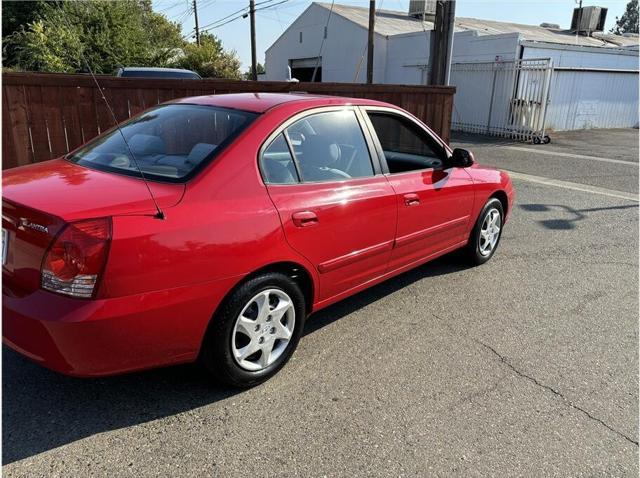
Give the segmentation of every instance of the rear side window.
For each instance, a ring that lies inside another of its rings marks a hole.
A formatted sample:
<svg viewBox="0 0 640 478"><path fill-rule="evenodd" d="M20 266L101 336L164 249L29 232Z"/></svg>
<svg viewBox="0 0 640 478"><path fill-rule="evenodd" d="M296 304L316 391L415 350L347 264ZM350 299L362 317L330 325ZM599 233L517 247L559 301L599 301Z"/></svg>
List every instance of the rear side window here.
<svg viewBox="0 0 640 478"><path fill-rule="evenodd" d="M303 182L315 182L340 181L373 176L374 172L368 148L358 120L353 109L312 114L301 119L287 128L284 134L288 137L292 150L284 149L283 142L286 147L286 141L278 138L265 150L262 161L264 177L271 183L285 184L290 182L290 176L297 172ZM275 166L271 158L280 157L279 165ZM283 166L290 172L285 175ZM277 176L280 180L270 180Z"/></svg>
<svg viewBox="0 0 640 478"><path fill-rule="evenodd" d="M202 165L210 160L217 154L248 126L257 115L252 113L209 106L172 104L154 108L120 126L122 133L115 129L95 139L71 155L66 159L87 167L136 176L140 176L139 167L146 177L172 181L181 181Z"/></svg>
<svg viewBox="0 0 640 478"><path fill-rule="evenodd" d="M376 112L367 112L382 147L390 173L395 173L432 168L441 168L444 164L444 151L441 145L421 128L411 120L402 116L388 113Z"/></svg>
<svg viewBox="0 0 640 478"><path fill-rule="evenodd" d="M271 184L291 184L299 182L295 164L283 133L276 137L266 149L262 156L262 169L265 182Z"/></svg>

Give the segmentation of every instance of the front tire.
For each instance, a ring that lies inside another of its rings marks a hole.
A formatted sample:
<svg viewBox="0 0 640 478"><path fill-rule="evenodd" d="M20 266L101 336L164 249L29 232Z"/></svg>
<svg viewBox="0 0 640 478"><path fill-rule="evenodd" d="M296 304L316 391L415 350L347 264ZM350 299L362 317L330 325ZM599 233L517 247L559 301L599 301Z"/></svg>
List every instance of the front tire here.
<svg viewBox="0 0 640 478"><path fill-rule="evenodd" d="M203 345L200 358L205 367L217 380L236 387L251 387L263 382L278 372L290 358L296 348L302 333L305 317L305 298L298 285L286 275L279 273L267 273L251 279L239 286L224 302L213 318L206 335Z"/></svg>
<svg viewBox="0 0 640 478"><path fill-rule="evenodd" d="M501 201L496 198L491 198L485 205L482 210L471 234L467 248L468 255L471 261L475 265L480 265L486 263L494 254L498 246L501 236L504 217L504 211Z"/></svg>

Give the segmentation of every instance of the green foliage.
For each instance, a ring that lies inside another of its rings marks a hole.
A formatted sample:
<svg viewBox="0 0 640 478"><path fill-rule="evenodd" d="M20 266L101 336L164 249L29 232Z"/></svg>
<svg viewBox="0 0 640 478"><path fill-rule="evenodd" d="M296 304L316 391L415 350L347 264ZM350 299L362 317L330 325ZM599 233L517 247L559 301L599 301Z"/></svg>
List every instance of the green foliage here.
<svg viewBox="0 0 640 478"><path fill-rule="evenodd" d="M82 60L83 52L95 73L112 73L119 65L134 66L163 66L172 61L183 42L178 24L171 23L163 16L153 12L149 1L121 0L116 2L80 1L48 2L42 5L35 19L4 39L5 44L3 54L6 66L22 70L54 72L75 72L86 71L86 66Z"/></svg>
<svg viewBox="0 0 640 478"><path fill-rule="evenodd" d="M6 37L20 30L22 26L31 23L39 18L46 1L3 1L2 6L2 33L4 42ZM3 58L3 71L10 71L7 65L13 63L15 59L10 56Z"/></svg>
<svg viewBox="0 0 640 478"><path fill-rule="evenodd" d="M265 66L258 62L256 66L257 72L258 75L266 73ZM243 73L243 78L249 80L251 79L251 66L249 66L246 71L247 72Z"/></svg>
<svg viewBox="0 0 640 478"><path fill-rule="evenodd" d="M240 61L234 51L225 51L220 40L215 36L209 33L204 33L200 35L200 47L194 43L187 43L183 48L184 52L184 56L175 61L175 66L195 71L203 77L241 79L240 68Z"/></svg>
<svg viewBox="0 0 640 478"><path fill-rule="evenodd" d="M627 4L625 13L620 17L616 17L616 25L611 30L611 32L616 34L631 33L639 34L639 11L638 0L632 0Z"/></svg>
<svg viewBox="0 0 640 478"><path fill-rule="evenodd" d="M43 6L47 2L38 0L36 1L6 1L2 2L2 33L3 37L8 36L19 30L21 26L35 21L39 16Z"/></svg>

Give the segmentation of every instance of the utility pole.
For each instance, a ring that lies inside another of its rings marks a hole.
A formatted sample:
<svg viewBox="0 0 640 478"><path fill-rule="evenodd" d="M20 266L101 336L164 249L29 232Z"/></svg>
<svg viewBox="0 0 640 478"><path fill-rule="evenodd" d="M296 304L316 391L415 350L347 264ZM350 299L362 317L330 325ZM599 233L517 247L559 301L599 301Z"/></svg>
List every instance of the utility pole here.
<svg viewBox="0 0 640 478"><path fill-rule="evenodd" d="M255 18L255 0L250 0L249 5L250 22L251 36L251 78L253 81L257 81L257 71L256 48L256 41Z"/></svg>
<svg viewBox="0 0 640 478"><path fill-rule="evenodd" d="M200 35L198 19L197 6L197 0L193 0L193 7L195 23L195 30L196 42L199 47L200 45Z"/></svg>
<svg viewBox="0 0 640 478"><path fill-rule="evenodd" d="M449 80L453 41L455 14L455 0L437 0L436 5L436 14L434 22L434 28L431 38L430 59L429 57L430 71L430 85L449 85Z"/></svg>
<svg viewBox="0 0 640 478"><path fill-rule="evenodd" d="M375 8L376 10L375 0L370 0L369 11L368 43L367 52L367 77L366 81L369 85L373 83L373 74L374 52L374 44L375 22Z"/></svg>

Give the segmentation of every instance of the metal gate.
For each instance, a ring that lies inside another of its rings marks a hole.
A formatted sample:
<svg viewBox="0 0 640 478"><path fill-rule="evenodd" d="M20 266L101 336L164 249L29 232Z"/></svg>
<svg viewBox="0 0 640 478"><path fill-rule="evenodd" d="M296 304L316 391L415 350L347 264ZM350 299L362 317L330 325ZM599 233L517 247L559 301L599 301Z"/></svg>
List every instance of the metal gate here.
<svg viewBox="0 0 640 478"><path fill-rule="evenodd" d="M553 67L551 58L508 61L462 63L454 63L451 67L451 84L456 86L452 124L452 130L501 136L526 141L540 142L545 140L545 119L549 96L549 88Z"/></svg>

